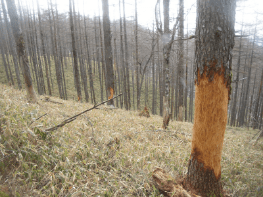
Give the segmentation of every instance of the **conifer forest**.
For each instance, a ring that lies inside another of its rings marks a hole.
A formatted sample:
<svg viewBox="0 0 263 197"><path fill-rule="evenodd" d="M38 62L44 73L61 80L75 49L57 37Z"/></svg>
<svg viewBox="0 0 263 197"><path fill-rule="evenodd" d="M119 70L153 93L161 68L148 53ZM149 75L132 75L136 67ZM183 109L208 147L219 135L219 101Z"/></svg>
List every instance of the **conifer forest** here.
<svg viewBox="0 0 263 197"><path fill-rule="evenodd" d="M263 109L263 12L259 9L263 4L256 0L98 0L91 1L77 0L0 0L0 150L3 156L0 160L0 196L158 196L162 194L169 196L263 196L262 168ZM173 183L169 182L169 174L177 178ZM235 157L240 147L243 156ZM178 151L169 149L178 146ZM159 154L160 148L166 150ZM255 170L248 174L250 168ZM178 162L171 158L178 158Z"/></svg>

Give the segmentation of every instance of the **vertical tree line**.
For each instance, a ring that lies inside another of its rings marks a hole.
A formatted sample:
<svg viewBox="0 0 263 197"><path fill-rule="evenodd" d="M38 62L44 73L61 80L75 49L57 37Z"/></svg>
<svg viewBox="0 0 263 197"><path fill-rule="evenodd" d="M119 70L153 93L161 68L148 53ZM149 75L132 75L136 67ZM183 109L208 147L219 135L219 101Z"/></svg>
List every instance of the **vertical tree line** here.
<svg viewBox="0 0 263 197"><path fill-rule="evenodd" d="M149 27L141 26L137 0L134 1L134 17L127 16L127 2L119 0L118 4L115 9L119 11L119 19L114 21L110 19L112 9L106 0L101 1L100 8L103 14L91 17L81 14L75 7L77 2L69 0L69 11L62 14L54 2L48 1L48 9L41 9L37 1L36 10L19 3L16 7L15 2L1 0L0 29L1 74L1 82L9 84L21 89L24 81L27 90L29 99L35 102L36 98L34 88L39 95L47 94L57 96L63 99L75 99L81 101L96 103L112 97L117 94L122 93L124 95L115 101L115 106L129 110L133 109L140 110L146 106L152 113L163 116L163 128L167 128L170 120L187 121L192 122L195 109L195 88L194 84L197 79L194 73L195 59L194 46L196 37L195 33L185 28L188 24L185 20L184 1L178 0L178 11L176 19L170 16L171 9L170 0L157 1L155 12L155 23ZM228 113L229 125L245 127L262 128L263 101L262 103L262 70L260 66L260 60L263 54L262 47L258 44L261 39L257 31L256 24L253 33L253 38L244 36L250 34L247 29L247 24L242 24L242 28L238 33L239 37L235 37L236 44L233 51L231 92ZM113 105L113 100L108 104ZM163 2L163 10L160 9Z"/></svg>

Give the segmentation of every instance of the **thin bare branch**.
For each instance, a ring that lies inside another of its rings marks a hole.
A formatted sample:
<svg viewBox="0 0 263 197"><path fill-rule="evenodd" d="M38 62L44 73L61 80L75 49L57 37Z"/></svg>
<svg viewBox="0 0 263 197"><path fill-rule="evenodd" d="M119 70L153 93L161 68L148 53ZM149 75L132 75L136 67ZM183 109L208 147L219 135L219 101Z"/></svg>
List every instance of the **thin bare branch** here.
<svg viewBox="0 0 263 197"><path fill-rule="evenodd" d="M49 132L55 130L60 127L63 127L64 125L69 123L73 121L79 116L87 112L93 110L91 109L95 109L99 106L112 100L122 95L122 93L116 96L111 99L109 99L93 106L93 107L88 109L73 116L65 120L61 123L53 127L49 128L43 131L45 132Z"/></svg>
<svg viewBox="0 0 263 197"><path fill-rule="evenodd" d="M159 10L158 8L159 14L160 17L160 0L157 0L157 2L155 8L155 13L156 27L158 32L162 35L163 33L162 28L162 24L161 19L158 19L157 8L158 6ZM160 24L159 22L160 20Z"/></svg>

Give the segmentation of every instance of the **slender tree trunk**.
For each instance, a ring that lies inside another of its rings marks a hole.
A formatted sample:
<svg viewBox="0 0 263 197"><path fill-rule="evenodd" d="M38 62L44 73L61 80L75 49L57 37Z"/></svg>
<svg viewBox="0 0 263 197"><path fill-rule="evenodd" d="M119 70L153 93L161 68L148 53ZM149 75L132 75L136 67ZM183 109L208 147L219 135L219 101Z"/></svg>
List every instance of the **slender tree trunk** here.
<svg viewBox="0 0 263 197"><path fill-rule="evenodd" d="M184 0L180 0L179 2L180 6L179 11L180 18L179 27L179 44L178 59L179 57L178 64L178 73L179 79L178 83L179 93L179 108L178 121L183 121L183 100L184 96L183 92L184 88L184 50L184 44L182 39L184 38Z"/></svg>
<svg viewBox="0 0 263 197"><path fill-rule="evenodd" d="M97 32L97 21L94 17L94 24L95 36L96 52L97 62L99 74L100 91L101 95L101 103L103 100L103 91L104 93L103 86L103 79L101 71L102 69L100 68L104 65L101 65L100 60L101 60L100 55L100 53L99 48L100 50L99 44L99 40ZM94 64L95 66L95 61Z"/></svg>
<svg viewBox="0 0 263 197"><path fill-rule="evenodd" d="M13 60L15 68L16 77L19 89L22 89L22 87L21 83L19 67L17 57L17 52L15 44L15 40L14 42L12 36L13 35L11 31L12 31L10 25L10 24L7 18L7 14L4 2L5 1L1 0L2 2L2 9L7 30L8 38L10 45L11 52L13 57ZM18 22L17 20L17 24L18 26ZM12 21L11 24L12 26ZM17 16L18 18L18 15ZM15 39L16 41L16 38Z"/></svg>
<svg viewBox="0 0 263 197"><path fill-rule="evenodd" d="M231 126L235 126L236 118L236 114L237 98L238 93L239 77L239 73L240 65L241 55L242 39L242 35L240 38L239 53L237 65L237 73L236 78L235 82L236 80L234 95L234 99L232 103L233 103L231 114L231 120L230 124ZM241 36L242 34L242 29L241 31ZM242 23L242 27L243 29L243 25Z"/></svg>
<svg viewBox="0 0 263 197"><path fill-rule="evenodd" d="M225 131L227 120L227 110L231 87L231 77L232 51L234 44L235 29L234 31L236 1L222 0L213 0L207 1L197 0L197 19L195 45L195 75L196 79L195 104L195 113L193 130L191 154L188 168L188 172L183 186L189 189L193 189L198 192L201 196L214 196L218 197L223 195L221 181L221 158ZM205 51L203 49L211 49Z"/></svg>
<svg viewBox="0 0 263 197"><path fill-rule="evenodd" d="M120 19L120 40L121 54L121 58L122 70L123 76L122 74L123 79L122 77L123 85L123 93L125 109L128 110L128 103L127 88L126 81L127 83L126 77L127 77L126 73L125 62L124 54L123 39L123 30L121 14L121 1L119 1L119 5Z"/></svg>
<svg viewBox="0 0 263 197"><path fill-rule="evenodd" d="M153 51L152 64L152 114L156 114L156 96L155 81L155 58L154 53ZM154 24L153 22L153 38L151 39L155 40Z"/></svg>
<svg viewBox="0 0 263 197"><path fill-rule="evenodd" d="M96 99L95 94L93 82L92 67L91 58L89 53L90 49L90 47L88 39L88 35L86 21L85 17L84 18L85 35L85 39L87 52L85 53L87 53L88 63L88 69L89 81L90 85L91 97L92 101L95 105L96 102ZM95 61L93 61L93 62L95 66ZM99 62L98 63L99 65Z"/></svg>
<svg viewBox="0 0 263 197"><path fill-rule="evenodd" d="M60 63L58 59L57 41L56 30L56 26L54 14L52 6L52 4L50 4L51 6L51 11L49 11L49 15L50 31L51 38L52 50L54 60L55 64L56 76L58 86L59 94L61 99L64 99L63 85L62 78L61 67ZM53 17L53 23L54 21L53 27L53 29L52 26L51 13Z"/></svg>
<svg viewBox="0 0 263 197"><path fill-rule="evenodd" d="M8 0L7 3L8 11L11 22L12 29L13 31L13 35L14 35L17 48L17 51L20 63L23 67L23 71L26 88L28 97L29 100L34 103L38 101L37 100L35 92L33 87L31 75L28 60L28 58L25 47L24 40L18 21L18 16L16 6L14 0Z"/></svg>
<svg viewBox="0 0 263 197"><path fill-rule="evenodd" d="M240 120L240 125L238 126L242 126L244 125L246 110L248 103L248 96L249 96L248 94L249 90L250 82L252 67L254 51L255 38L256 32L256 26L255 29L254 36L254 40L253 42L251 56L250 63L248 67L248 75L246 87L244 97L243 103L241 107Z"/></svg>
<svg viewBox="0 0 263 197"><path fill-rule="evenodd" d="M124 0L123 1L123 16L124 32L124 41L125 45L124 43L125 49L125 67L126 73L125 71L126 75L125 79L127 82L127 102L128 110L130 110L131 106L130 89L130 85L129 68L129 56L128 51L127 34L126 22L125 9L125 4Z"/></svg>
<svg viewBox="0 0 263 197"><path fill-rule="evenodd" d="M71 36L72 40L72 48L74 64L74 73L76 81L76 85L77 91L78 101L80 101L82 100L81 93L80 79L79 74L78 62L77 58L77 54L75 40L75 33L73 21L72 10L71 0L69 0L70 19ZM74 5L74 2L73 3Z"/></svg>
<svg viewBox="0 0 263 197"><path fill-rule="evenodd" d="M106 66L106 85L107 95L108 99L109 99L113 98L114 92L114 77L112 60L112 56L111 37L110 23L109 16L109 11L108 0L102 0L103 16L103 21L104 39L105 54ZM111 99L108 103L108 105L114 105L114 101L112 100Z"/></svg>
<svg viewBox="0 0 263 197"><path fill-rule="evenodd" d="M42 24L41 13L40 14L39 4L37 0L38 12L39 26L40 30L40 34L42 47L42 51L44 59L45 66L46 76L48 88L48 94L51 95L52 95L50 80L49 72L48 67L47 61L46 52L44 41L44 36Z"/></svg>
<svg viewBox="0 0 263 197"><path fill-rule="evenodd" d="M165 83L164 93L163 100L163 129L166 129L169 123L170 117L170 108L169 104L170 90L170 75L169 77L170 71L170 67L169 63L170 59L170 54L171 46L169 42L170 38L169 21L169 6L170 0L164 0L163 3L164 18L164 22L163 49L163 67ZM166 42L164 41L167 40Z"/></svg>
<svg viewBox="0 0 263 197"><path fill-rule="evenodd" d="M135 45L136 51L135 49L136 69L136 80L137 96L137 110L140 110L140 106L139 89L140 89L139 86L140 82L139 84L140 77L139 79L140 76L139 73L140 71L139 70L140 68L138 56L138 22L137 5L137 0L135 0Z"/></svg>
<svg viewBox="0 0 263 197"><path fill-rule="evenodd" d="M262 93L263 79L263 67L262 69L261 80L259 88L258 96L256 101L254 113L253 118L253 129L259 128L260 117L258 113L259 111L259 104Z"/></svg>

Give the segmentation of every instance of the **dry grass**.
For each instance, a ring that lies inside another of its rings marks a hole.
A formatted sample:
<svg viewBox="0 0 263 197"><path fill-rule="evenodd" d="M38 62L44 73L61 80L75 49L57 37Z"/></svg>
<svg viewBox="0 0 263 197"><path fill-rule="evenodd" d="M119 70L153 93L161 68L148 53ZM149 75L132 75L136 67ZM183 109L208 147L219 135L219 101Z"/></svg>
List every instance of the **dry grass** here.
<svg viewBox="0 0 263 197"><path fill-rule="evenodd" d="M0 85L0 119L1 123L0 148L0 196L105 196L160 196L159 192L152 186L152 171L158 167L165 169L173 177L183 176L187 171L187 165L190 153L192 123L172 121L167 132L161 131L162 120L161 116L153 115L149 118L139 117L137 112L112 109L102 106L83 115L72 122L46 136L41 135L41 130L54 126L66 118L93 106L89 104L72 101L65 101L54 97L50 99L64 104L58 104L44 101L44 96L38 96L39 104L27 104L25 93L4 85ZM224 144L222 163L222 178L226 190L234 196L263 196L263 160L262 156L263 150L262 139L255 147L247 143L256 131L247 131L243 129L227 127ZM31 122L45 113L48 114L30 125Z"/></svg>

